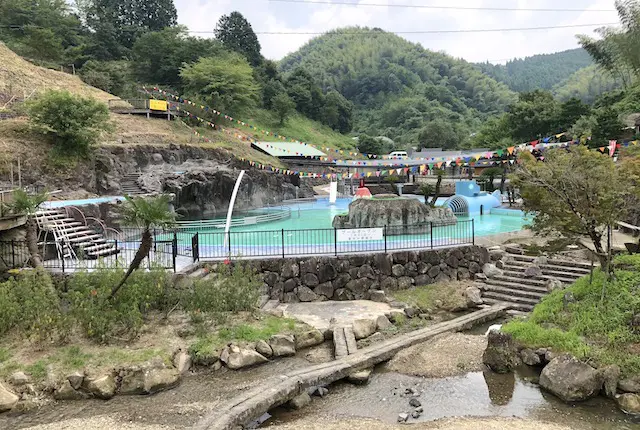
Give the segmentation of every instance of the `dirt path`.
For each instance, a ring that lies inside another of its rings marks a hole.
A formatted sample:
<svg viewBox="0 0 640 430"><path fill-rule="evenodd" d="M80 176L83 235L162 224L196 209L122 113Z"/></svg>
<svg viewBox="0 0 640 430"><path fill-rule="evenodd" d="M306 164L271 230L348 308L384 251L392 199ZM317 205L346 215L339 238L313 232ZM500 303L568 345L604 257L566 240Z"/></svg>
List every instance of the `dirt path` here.
<svg viewBox="0 0 640 430"><path fill-rule="evenodd" d="M430 341L419 344L399 352L386 366L387 370L409 375L420 376L432 378L441 378L458 375L473 371L483 371L482 356L487 343L485 336L470 335L459 333L453 333L440 336Z"/></svg>

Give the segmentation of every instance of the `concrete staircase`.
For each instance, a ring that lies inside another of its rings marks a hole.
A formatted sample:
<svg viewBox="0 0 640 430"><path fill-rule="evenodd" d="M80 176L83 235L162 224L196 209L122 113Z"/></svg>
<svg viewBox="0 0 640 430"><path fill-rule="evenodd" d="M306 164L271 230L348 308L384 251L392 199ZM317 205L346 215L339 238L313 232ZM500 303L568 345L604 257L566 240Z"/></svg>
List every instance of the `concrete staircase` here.
<svg viewBox="0 0 640 430"><path fill-rule="evenodd" d="M121 182L121 186L123 194L132 196L139 195L147 194L147 192L139 185L138 180L141 174L137 173L131 173L124 176Z"/></svg>
<svg viewBox="0 0 640 430"><path fill-rule="evenodd" d="M67 259L72 258L78 258L81 256L86 259L95 259L115 254L118 252L114 243L108 241L102 234L97 232L81 222L76 220L68 215L64 209L49 209L36 212L36 219L40 231L52 234L55 241L59 257Z"/></svg>
<svg viewBox="0 0 640 430"><path fill-rule="evenodd" d="M503 263L503 275L493 276L484 280L483 293L483 300L489 304L506 303L514 310L528 312L549 292L550 281L554 279L565 285L571 284L581 277L590 275L591 263L582 261L574 261L551 258L547 260L546 264L534 264L535 257L513 254L506 254L510 257ZM525 271L534 265L541 269L541 274L537 276L525 276Z"/></svg>

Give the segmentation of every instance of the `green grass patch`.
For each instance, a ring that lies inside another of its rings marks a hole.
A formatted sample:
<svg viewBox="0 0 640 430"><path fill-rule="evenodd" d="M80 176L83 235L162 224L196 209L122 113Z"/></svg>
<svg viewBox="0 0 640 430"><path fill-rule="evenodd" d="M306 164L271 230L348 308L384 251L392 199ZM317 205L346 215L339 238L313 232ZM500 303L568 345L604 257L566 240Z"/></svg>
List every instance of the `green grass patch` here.
<svg viewBox="0 0 640 430"><path fill-rule="evenodd" d="M466 300L463 294L466 285L453 282L449 283L441 283L424 286L420 286L407 290L395 292L393 295L395 299L416 307L424 311L428 309L432 310L439 309L449 310L459 308L466 306Z"/></svg>
<svg viewBox="0 0 640 430"><path fill-rule="evenodd" d="M8 361L11 357L12 356L10 351L6 348L0 347L0 364L2 364Z"/></svg>
<svg viewBox="0 0 640 430"><path fill-rule="evenodd" d="M550 347L557 351L568 352L582 358L592 359L604 364L619 364L624 373L631 374L640 373L640 357L637 352L640 347L640 331L632 327L631 320L640 310L640 256L622 256L616 258L614 262L615 271L612 279L607 280L605 274L596 269L591 284L588 277L581 278L566 290L558 290L545 297L526 320L515 320L505 325L502 330L513 334L516 339L530 347ZM571 292L576 299L575 303L564 304L565 292Z"/></svg>

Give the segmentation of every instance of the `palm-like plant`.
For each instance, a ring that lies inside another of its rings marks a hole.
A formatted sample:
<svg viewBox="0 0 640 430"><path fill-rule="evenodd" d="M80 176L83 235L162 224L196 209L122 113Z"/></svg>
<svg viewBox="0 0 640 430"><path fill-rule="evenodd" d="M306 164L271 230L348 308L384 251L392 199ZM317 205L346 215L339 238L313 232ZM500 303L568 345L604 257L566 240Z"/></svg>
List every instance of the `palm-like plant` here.
<svg viewBox="0 0 640 430"><path fill-rule="evenodd" d="M22 214L27 216L26 244L30 254L31 263L35 268L39 268L43 267L42 259L38 251L37 240L37 225L35 217L36 213L40 207L47 199L47 193L43 192L34 194L30 194L20 188L13 192L13 201L10 206L12 212L16 214Z"/></svg>
<svg viewBox="0 0 640 430"><path fill-rule="evenodd" d="M153 236L151 230L154 228L167 228L175 225L175 214L169 210L170 197L166 195L159 196L150 198L125 196L125 201L120 210L122 221L127 225L139 227L143 229L141 241L138 249L125 275L119 284L112 289L111 297L115 296L131 274L140 267L143 260L148 257L153 243Z"/></svg>

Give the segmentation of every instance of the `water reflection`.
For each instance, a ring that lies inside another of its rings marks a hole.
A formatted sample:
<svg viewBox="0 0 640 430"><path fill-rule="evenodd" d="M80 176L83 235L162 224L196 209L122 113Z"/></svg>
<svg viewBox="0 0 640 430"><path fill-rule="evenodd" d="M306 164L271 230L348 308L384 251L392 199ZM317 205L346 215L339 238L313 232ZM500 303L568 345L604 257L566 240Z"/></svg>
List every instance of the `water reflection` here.
<svg viewBox="0 0 640 430"><path fill-rule="evenodd" d="M498 406L506 406L512 399L515 388L516 381L514 373L499 374L488 370L484 370L483 375L488 390L488 394L491 404Z"/></svg>

